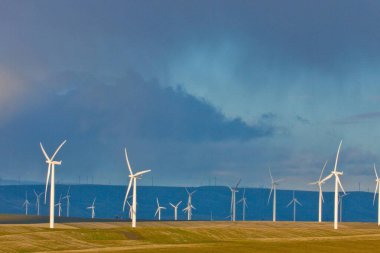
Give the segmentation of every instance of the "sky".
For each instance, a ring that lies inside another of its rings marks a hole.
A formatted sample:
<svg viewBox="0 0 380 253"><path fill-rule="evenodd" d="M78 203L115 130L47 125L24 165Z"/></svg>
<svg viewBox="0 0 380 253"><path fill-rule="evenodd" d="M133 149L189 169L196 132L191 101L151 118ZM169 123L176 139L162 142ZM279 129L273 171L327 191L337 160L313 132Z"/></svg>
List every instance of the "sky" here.
<svg viewBox="0 0 380 253"><path fill-rule="evenodd" d="M50 155L63 140L68 140L56 158L63 161L57 172L57 182L64 183L92 182L100 184L128 184L128 174L123 151L126 147L134 170L151 169L152 173L141 180L141 184L192 186L212 184L231 185L241 178L243 186L255 187L270 186L269 167L275 178L285 178L280 188L314 190L308 183L317 180L325 160L329 160L325 174L332 170L339 141L343 140L338 168L344 172L342 183L349 190L374 188L373 164L379 161L380 143L380 36L380 3L376 1L242 1L183 0L73 1L36 1L0 0L0 175L1 179L44 182L47 168L39 144L40 141ZM330 181L325 189L333 189Z"/></svg>

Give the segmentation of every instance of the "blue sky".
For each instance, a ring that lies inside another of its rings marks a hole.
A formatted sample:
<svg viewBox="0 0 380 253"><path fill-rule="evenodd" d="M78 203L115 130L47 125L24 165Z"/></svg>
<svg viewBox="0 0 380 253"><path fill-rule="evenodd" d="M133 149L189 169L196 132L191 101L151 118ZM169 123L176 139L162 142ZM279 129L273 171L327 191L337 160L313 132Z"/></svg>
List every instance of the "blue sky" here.
<svg viewBox="0 0 380 253"><path fill-rule="evenodd" d="M154 170L142 183L149 184L152 176L157 185L201 185L216 177L219 184L231 184L241 177L245 186L260 186L269 184L268 167L278 177L285 177L283 188L311 189L306 183L317 178L324 161L329 159L328 170L332 164L339 141L344 139L340 166L344 173L343 183L350 189L357 189L358 181L365 188L374 186L372 164L378 161L380 116L380 32L378 28L380 4L373 1L173 1L0 1L0 176L6 179L19 178L43 182L46 168L38 143L42 141L50 152L64 139L69 139L60 156L64 163L56 175L61 182L77 182L79 178L93 177L96 183L125 184L128 180L122 148L127 147L133 166L137 169L148 168Z"/></svg>

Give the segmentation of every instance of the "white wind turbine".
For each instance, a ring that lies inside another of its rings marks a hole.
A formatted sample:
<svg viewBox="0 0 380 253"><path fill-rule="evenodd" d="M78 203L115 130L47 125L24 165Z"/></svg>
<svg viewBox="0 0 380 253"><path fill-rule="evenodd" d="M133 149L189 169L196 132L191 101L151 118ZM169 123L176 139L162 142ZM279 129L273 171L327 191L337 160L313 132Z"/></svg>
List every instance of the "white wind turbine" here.
<svg viewBox="0 0 380 253"><path fill-rule="evenodd" d="M318 185L319 191L319 202L318 221L320 224L322 221L322 206L324 201L322 188L322 184L326 183L325 182L325 180L322 180L323 173L328 161L326 161L323 167L318 181L316 181L309 184L312 185Z"/></svg>
<svg viewBox="0 0 380 253"><path fill-rule="evenodd" d="M61 148L66 142L66 140L64 140L56 150L50 159L46 152L41 143L40 144L41 149L46 159L46 163L48 164L48 169L46 181L45 194L45 205L46 203L46 197L50 174L51 174L50 183L51 187L50 188L50 228L54 228L54 215L55 195L55 165L61 165L62 161L54 161L54 159L58 152Z"/></svg>
<svg viewBox="0 0 380 253"><path fill-rule="evenodd" d="M334 229L338 229L338 220L339 200L339 188L342 189L343 193L345 193L345 192L341 183L340 180L339 176L343 175L343 172L341 172L337 171L337 166L340 150L342 144L342 140L339 145L336 157L334 169L323 181L326 181L332 177L335 176L335 185L334 204Z"/></svg>
<svg viewBox="0 0 380 253"><path fill-rule="evenodd" d="M27 191L26 194L26 198L23 204L23 207L25 207L25 215L28 215L28 208L30 204L30 202L28 200L27 195Z"/></svg>
<svg viewBox="0 0 380 253"><path fill-rule="evenodd" d="M344 193L346 194L339 195L338 205L339 207L339 221L342 222L342 218L343 202L343 198L347 196L348 195L350 194L348 193Z"/></svg>
<svg viewBox="0 0 380 253"><path fill-rule="evenodd" d="M270 193L268 199L268 205L273 191L273 222L276 222L276 194L277 186L278 186L280 181L282 181L282 179L276 180L273 179L271 172L270 168L269 171L269 172L271 179L271 188Z"/></svg>
<svg viewBox="0 0 380 253"><path fill-rule="evenodd" d="M34 193L36 197L37 214L38 217L40 214L40 199L41 195L45 192L42 192L38 194L37 193L34 189Z"/></svg>
<svg viewBox="0 0 380 253"><path fill-rule="evenodd" d="M94 219L95 217L95 205L96 197L95 197L91 206L90 206L85 209L91 209L91 218Z"/></svg>
<svg viewBox="0 0 380 253"><path fill-rule="evenodd" d="M169 202L169 204L173 207L174 211L174 220L177 221L177 212L179 205L183 202L181 201L180 201L175 205Z"/></svg>
<svg viewBox="0 0 380 253"><path fill-rule="evenodd" d="M187 212L187 216L188 216L187 220L189 221L192 220L192 209L196 209L195 208L192 204L192 196L196 191L196 190L192 192L189 192L187 188L185 188L188 195L188 199L187 206L182 210L185 212Z"/></svg>
<svg viewBox="0 0 380 253"><path fill-rule="evenodd" d="M373 206L375 203L376 195L378 192L378 226L380 226L380 180L377 173L376 168L374 163L374 169L376 177L376 188L374 193Z"/></svg>
<svg viewBox="0 0 380 253"><path fill-rule="evenodd" d="M293 190L293 199L288 203L287 207L289 207L292 203L293 205L293 222L297 221L296 220L296 206L297 204L301 206L303 205L295 198L295 194Z"/></svg>
<svg viewBox="0 0 380 253"><path fill-rule="evenodd" d="M54 205L57 206L58 206L58 217L61 217L62 208L62 204L61 199L62 199L62 195L61 195L57 204Z"/></svg>
<svg viewBox="0 0 380 253"><path fill-rule="evenodd" d="M247 199L245 196L245 189L244 187L243 197L236 203L242 203L242 220L245 221L246 208L248 208L247 201L246 203Z"/></svg>
<svg viewBox="0 0 380 253"><path fill-rule="evenodd" d="M160 222L161 218L161 210L167 209L165 207L161 207L159 204L158 198L156 198L157 205L157 209L155 214L154 216L156 217L158 213L158 219Z"/></svg>
<svg viewBox="0 0 380 253"><path fill-rule="evenodd" d="M66 194L63 198L64 199L66 199L66 205L67 217L69 217L70 201L71 196L70 194L70 190L71 186L70 185Z"/></svg>
<svg viewBox="0 0 380 253"><path fill-rule="evenodd" d="M137 179L140 179L142 175L151 171L152 170L146 170L138 172L134 174L133 175L132 169L130 165L129 159L128 158L127 151L125 148L125 155L128 168L130 172L130 176L129 174L130 179L127 191L125 197L123 205L123 211L124 213L126 203L128 196L130 190L133 184L133 191L132 210L132 227L136 227L136 215L137 209L136 211L137 203L137 193L136 188L137 190L136 182L137 184Z"/></svg>
<svg viewBox="0 0 380 253"><path fill-rule="evenodd" d="M241 181L241 178L236 185L235 187L229 187L229 188L231 192L231 206L230 210L231 216L231 221L236 221L236 194L238 191L238 187Z"/></svg>

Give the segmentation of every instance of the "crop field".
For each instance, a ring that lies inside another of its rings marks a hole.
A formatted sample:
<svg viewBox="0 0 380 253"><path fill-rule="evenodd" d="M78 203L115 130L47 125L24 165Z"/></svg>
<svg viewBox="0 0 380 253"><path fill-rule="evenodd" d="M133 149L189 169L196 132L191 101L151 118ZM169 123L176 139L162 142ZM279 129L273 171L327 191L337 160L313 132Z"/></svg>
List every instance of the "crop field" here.
<svg viewBox="0 0 380 253"><path fill-rule="evenodd" d="M279 222L275 224L271 222L210 222L196 221L188 222L184 221L174 222L138 222L138 228L132 229L129 222L116 222L100 221L94 222L80 221L57 223L54 230L49 229L47 223L32 223L29 217L27 224L0 224L0 252L336 252L377 252L380 247L380 228L374 223L346 223L340 224L340 230L334 231L330 222L321 224L302 222ZM2 214L0 221L8 220L20 220L27 219L23 216L14 216L8 217Z"/></svg>

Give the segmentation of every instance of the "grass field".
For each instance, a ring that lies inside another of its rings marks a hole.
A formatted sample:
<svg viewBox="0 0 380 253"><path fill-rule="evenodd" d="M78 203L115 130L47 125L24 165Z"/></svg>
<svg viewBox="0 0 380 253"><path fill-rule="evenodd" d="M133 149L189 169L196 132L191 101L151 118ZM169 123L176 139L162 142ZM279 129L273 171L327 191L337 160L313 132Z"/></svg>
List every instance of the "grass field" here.
<svg viewBox="0 0 380 253"><path fill-rule="evenodd" d="M130 223L98 221L99 222L68 222L56 224L56 229L50 230L47 223L29 224L0 224L0 252L202 252L336 252L377 252L380 247L380 230L375 223L342 223L338 231L333 231L331 223L318 224L302 222L298 223L288 222L279 222L275 224L271 222L182 222L139 222L136 229L130 228ZM0 216L0 220L10 220L8 216ZM21 220L25 218L12 216L12 218Z"/></svg>

